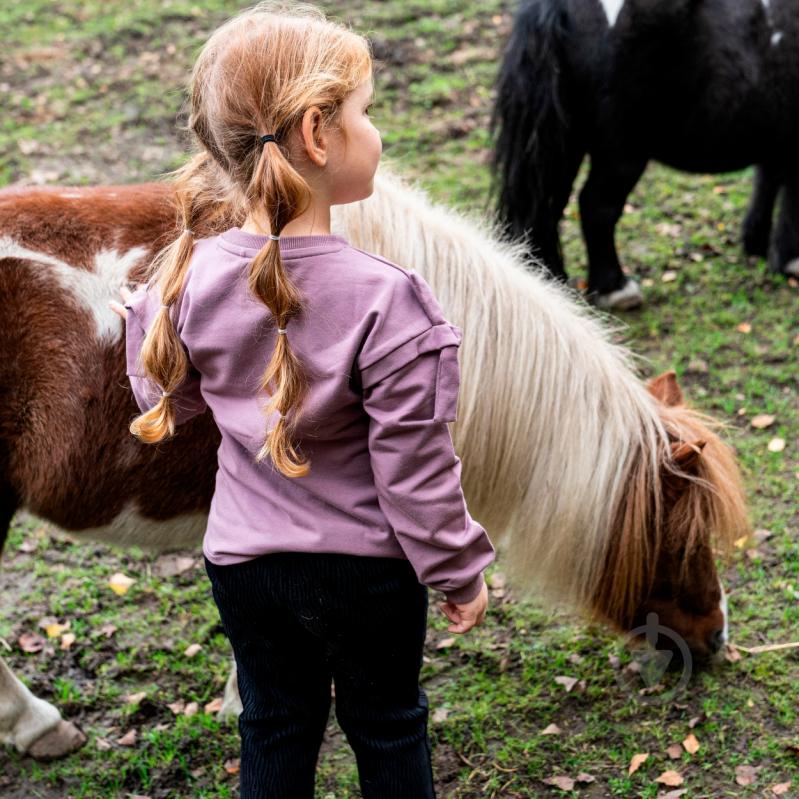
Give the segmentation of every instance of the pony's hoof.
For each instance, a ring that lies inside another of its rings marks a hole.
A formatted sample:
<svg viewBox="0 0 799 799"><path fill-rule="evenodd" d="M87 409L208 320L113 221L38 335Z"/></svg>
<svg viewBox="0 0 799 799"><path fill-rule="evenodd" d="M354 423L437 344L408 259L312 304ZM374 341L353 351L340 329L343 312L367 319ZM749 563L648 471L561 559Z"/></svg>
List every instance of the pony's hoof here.
<svg viewBox="0 0 799 799"><path fill-rule="evenodd" d="M790 277L799 278L799 257L790 261L785 265L784 269L784 273Z"/></svg>
<svg viewBox="0 0 799 799"><path fill-rule="evenodd" d="M60 719L58 724L31 744L26 753L38 761L48 761L58 759L70 754L83 746L87 740L86 735L72 723Z"/></svg>
<svg viewBox="0 0 799 799"><path fill-rule="evenodd" d="M619 289L610 293L597 295L595 302L598 307L604 310L630 310L641 306L644 300L642 292L637 282L632 279L627 279L626 283Z"/></svg>

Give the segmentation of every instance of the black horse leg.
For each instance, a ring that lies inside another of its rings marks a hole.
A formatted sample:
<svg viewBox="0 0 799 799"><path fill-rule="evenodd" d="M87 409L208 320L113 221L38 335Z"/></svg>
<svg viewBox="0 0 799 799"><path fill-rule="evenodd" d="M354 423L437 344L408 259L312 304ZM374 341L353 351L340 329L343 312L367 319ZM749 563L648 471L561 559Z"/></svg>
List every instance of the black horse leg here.
<svg viewBox="0 0 799 799"><path fill-rule="evenodd" d="M590 173L579 197L582 228L588 254L589 270L588 292L597 295L600 303L612 307L631 307L640 303L640 291L631 280L637 291L637 301L632 297L623 300L624 290L628 283L619 263L614 240L615 226L621 216L626 199L645 169L646 160L626 160L612 161L608 158L592 156ZM613 301L614 295L623 299L618 303Z"/></svg>
<svg viewBox="0 0 799 799"><path fill-rule="evenodd" d="M768 250L769 240L771 232L774 207L780 186L780 176L778 170L760 165L757 169L755 177L753 195L743 224L742 239L744 250L747 255L766 257Z"/></svg>
<svg viewBox="0 0 799 799"><path fill-rule="evenodd" d="M793 173L785 178L781 204L776 227L771 244L769 255L769 267L773 271L799 277L799 173Z"/></svg>

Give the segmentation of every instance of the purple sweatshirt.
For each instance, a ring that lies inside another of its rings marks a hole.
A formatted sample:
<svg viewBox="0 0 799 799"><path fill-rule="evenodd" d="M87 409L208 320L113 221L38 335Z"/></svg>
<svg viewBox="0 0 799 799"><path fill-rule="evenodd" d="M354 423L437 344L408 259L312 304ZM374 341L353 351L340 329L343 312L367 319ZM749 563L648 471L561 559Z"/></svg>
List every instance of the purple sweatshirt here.
<svg viewBox="0 0 799 799"><path fill-rule="evenodd" d="M303 311L287 323L288 342L303 364L310 385L293 438L311 464L308 476L287 478L267 458L259 464L253 458L278 416L268 419L261 409L269 398L257 387L275 346L276 326L268 308L248 292L246 278L250 262L269 238L235 229L196 242L181 297L170 311L192 367L188 377L172 395L179 425L210 408L221 434L216 482L203 543L204 554L216 565L234 564L274 551L308 551L408 558L420 582L444 593L449 601L463 603L477 597L484 581L482 572L496 554L484 528L470 517L460 485L461 461L454 451L448 422L455 421L459 386L458 348L463 331L447 322L430 286L416 273L352 246L340 235L283 236L278 240L285 267L304 300ZM144 285L129 298L126 331L127 371L137 404L144 412L156 403L162 389L144 376L138 358L144 335L161 303L157 290Z"/></svg>

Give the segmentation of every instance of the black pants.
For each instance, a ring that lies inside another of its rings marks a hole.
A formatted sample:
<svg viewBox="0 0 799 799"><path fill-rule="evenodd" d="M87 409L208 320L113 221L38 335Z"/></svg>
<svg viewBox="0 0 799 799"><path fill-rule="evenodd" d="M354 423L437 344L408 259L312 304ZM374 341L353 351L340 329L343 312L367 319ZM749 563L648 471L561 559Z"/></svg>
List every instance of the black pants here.
<svg viewBox="0 0 799 799"><path fill-rule="evenodd" d="M427 620L428 594L406 559L326 553L279 552L230 566L217 566L204 558L222 623L234 651L243 710L238 720L241 739L240 799L313 799L316 764L331 705L331 679L335 684L335 714L355 754L363 799L434 799L430 744L427 736L428 700L418 682Z"/></svg>

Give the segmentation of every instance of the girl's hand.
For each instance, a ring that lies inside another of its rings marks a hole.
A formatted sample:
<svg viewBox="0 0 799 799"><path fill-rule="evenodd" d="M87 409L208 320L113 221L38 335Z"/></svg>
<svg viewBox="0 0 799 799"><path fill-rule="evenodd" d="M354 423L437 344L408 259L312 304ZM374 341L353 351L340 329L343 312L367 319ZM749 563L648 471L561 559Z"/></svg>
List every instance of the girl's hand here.
<svg viewBox="0 0 799 799"><path fill-rule="evenodd" d="M121 316L124 321L127 317L127 309L120 303L111 299L108 304L114 312ZM125 302L127 302L132 293L125 285L121 285L119 289L122 297Z"/></svg>
<svg viewBox="0 0 799 799"><path fill-rule="evenodd" d="M484 583L480 592L476 598L466 604L457 604L446 601L440 602L438 604L443 613L454 623L447 628L448 632L461 633L467 632L473 627L480 624L484 620L488 599L487 585Z"/></svg>

